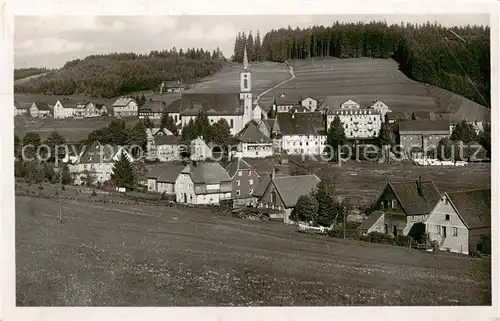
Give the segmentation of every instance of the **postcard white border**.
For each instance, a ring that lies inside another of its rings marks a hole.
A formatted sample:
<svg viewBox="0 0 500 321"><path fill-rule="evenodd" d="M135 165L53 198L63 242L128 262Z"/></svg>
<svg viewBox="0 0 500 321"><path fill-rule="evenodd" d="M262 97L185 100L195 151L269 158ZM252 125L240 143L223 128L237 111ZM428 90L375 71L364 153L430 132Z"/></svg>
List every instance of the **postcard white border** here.
<svg viewBox="0 0 500 321"><path fill-rule="evenodd" d="M66 320L70 319L127 320L174 319L195 320L203 319L226 320L268 320L340 319L351 320L356 319L371 320L386 319L423 320L484 320L499 316L499 297L498 286L493 287L492 307L376 307L268 308L91 308L15 308L14 189L14 179L11 152L13 147L13 111L11 107L13 103L13 15L67 15L84 14L101 15L105 14L120 15L156 15L160 12L171 15L188 15L290 14L443 14L490 13L492 89L491 93L492 119L496 123L499 116L499 17L499 3L494 1L464 1L442 0L418 1L331 1L325 0L295 1L264 1L260 0L248 1L195 0L187 1L136 1L131 0L113 1L109 0L95 1L65 1L9 0L1 8L1 93L1 135L0 146L2 151L1 166L2 241L1 264L1 320ZM493 158L491 179L493 196L492 219L492 241L493 245L492 280L494 285L499 283L498 271L499 265L498 208L500 173L498 166L498 153L500 146L500 130L494 125L492 129Z"/></svg>

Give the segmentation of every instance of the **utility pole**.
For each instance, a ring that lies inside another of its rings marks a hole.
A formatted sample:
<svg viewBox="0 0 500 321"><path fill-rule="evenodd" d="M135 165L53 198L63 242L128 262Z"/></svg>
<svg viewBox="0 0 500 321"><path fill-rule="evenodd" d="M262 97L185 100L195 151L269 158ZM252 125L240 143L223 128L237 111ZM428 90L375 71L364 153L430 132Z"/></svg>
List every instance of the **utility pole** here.
<svg viewBox="0 0 500 321"><path fill-rule="evenodd" d="M59 210L59 218L61 225L62 223L62 169L60 166L59 171L59 201L60 205Z"/></svg>
<svg viewBox="0 0 500 321"><path fill-rule="evenodd" d="M346 229L347 209L345 205L346 204L342 204L343 220L343 237L345 240L346 236Z"/></svg>

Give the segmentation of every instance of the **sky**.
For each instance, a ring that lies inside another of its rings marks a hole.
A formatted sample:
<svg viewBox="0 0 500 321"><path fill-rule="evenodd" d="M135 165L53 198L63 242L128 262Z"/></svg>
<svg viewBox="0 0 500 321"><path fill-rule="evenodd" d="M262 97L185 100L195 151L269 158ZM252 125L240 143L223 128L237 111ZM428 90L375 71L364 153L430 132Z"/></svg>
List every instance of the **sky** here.
<svg viewBox="0 0 500 321"><path fill-rule="evenodd" d="M404 22L422 23L428 21L436 21L444 25L489 25L489 15L477 14L445 15L434 14L430 15L282 15L264 16L260 15L230 16L94 16L87 15L83 16L14 16L14 68L38 67L59 68L67 61L78 58L83 58L91 54L102 54L116 52L148 53L152 50L170 49L175 46L177 50L195 47L212 51L218 46L228 59L232 54L235 40L238 32L251 32L255 35L258 29L262 38L272 29L291 27L308 27L314 25L331 25L334 21L346 22L369 21L373 20L384 21L390 24Z"/></svg>

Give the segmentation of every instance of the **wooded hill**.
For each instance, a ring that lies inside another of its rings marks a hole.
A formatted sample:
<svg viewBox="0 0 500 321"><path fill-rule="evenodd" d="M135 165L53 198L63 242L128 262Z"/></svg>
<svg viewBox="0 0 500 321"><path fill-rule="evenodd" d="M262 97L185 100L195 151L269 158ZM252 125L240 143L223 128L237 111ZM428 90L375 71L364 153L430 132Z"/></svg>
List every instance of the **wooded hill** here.
<svg viewBox="0 0 500 321"><path fill-rule="evenodd" d="M182 49L178 51L174 48L171 50L153 51L149 54L121 53L116 53L104 55L92 55L85 58L67 62L62 68L42 76L14 86L14 92L19 93L40 93L52 95L71 95L82 94L90 96L108 98L128 94L132 92L144 90L157 90L162 81L175 80L187 81L208 76L221 69L225 59L219 49L215 50L211 53L202 49L188 49L185 53Z"/></svg>
<svg viewBox="0 0 500 321"><path fill-rule="evenodd" d="M236 39L234 57L237 62L241 59L245 44L249 53L258 53L249 55L250 60L262 60L279 61L330 57L345 58L369 57L376 58L394 58L400 65L400 69L405 75L414 80L431 84L446 89L470 99L481 105L490 107L490 28L482 26L470 26L447 28L437 24L428 23L419 25L414 24L388 25L382 22L360 23L351 23L343 24L336 22L331 27L317 26L303 29L290 27L269 31L264 37L261 44L240 33Z"/></svg>
<svg viewBox="0 0 500 321"><path fill-rule="evenodd" d="M45 73L50 71L49 69L45 68L21 68L19 69L14 69L14 80L22 79L25 78Z"/></svg>

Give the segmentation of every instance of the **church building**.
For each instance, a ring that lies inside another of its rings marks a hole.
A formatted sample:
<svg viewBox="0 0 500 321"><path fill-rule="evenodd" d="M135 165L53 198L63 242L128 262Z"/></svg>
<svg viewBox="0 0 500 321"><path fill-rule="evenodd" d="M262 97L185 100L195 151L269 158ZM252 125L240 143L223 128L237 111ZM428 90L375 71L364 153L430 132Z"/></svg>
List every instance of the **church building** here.
<svg viewBox="0 0 500 321"><path fill-rule="evenodd" d="M253 106L251 86L251 72L249 66L246 48L244 50L243 69L240 73L240 88L239 93L235 92L231 93L195 93L183 92L180 101L180 108L181 126L183 127L187 125L191 119L194 120L201 110L207 115L210 124L216 123L221 119L225 119L230 126L232 135L239 133L252 118L252 106Z"/></svg>

